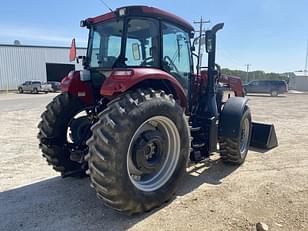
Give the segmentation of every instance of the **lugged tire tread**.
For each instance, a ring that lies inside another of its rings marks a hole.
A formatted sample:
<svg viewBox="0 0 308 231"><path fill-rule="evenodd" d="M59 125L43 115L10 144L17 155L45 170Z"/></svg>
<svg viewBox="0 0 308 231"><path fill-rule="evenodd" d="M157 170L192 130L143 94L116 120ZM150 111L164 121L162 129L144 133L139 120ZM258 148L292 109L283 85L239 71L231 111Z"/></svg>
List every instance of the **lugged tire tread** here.
<svg viewBox="0 0 308 231"><path fill-rule="evenodd" d="M122 174L116 171L117 166L116 155L120 155L116 151L115 145L121 145L121 141L118 135L114 135L115 131L122 131L129 128L125 118L131 116L131 112L137 108L143 103L150 100L163 100L173 105L177 104L171 95L167 95L164 91L144 90L139 89L133 92L128 92L107 104L107 108L99 114L99 120L91 127L92 133L92 137L86 142L89 147L89 155L88 157L90 169L89 173L91 181L96 189L97 195L106 205L122 213L129 215L136 214L149 211L161 205L162 203L161 199L157 199L156 202L145 203L144 201L136 201L130 198L127 198L126 192L119 188L117 180L125 180L114 176L117 174ZM114 122L114 126L108 126L108 122L111 118ZM100 190L99 185L104 188L108 186L108 190ZM187 132L188 139L187 143L189 143L189 132ZM170 197L162 202L168 201L172 198ZM155 195L158 198L162 195ZM114 180L109 179L113 176ZM187 157L188 155L188 147L187 149ZM183 120L187 123L186 119Z"/></svg>
<svg viewBox="0 0 308 231"><path fill-rule="evenodd" d="M64 115L65 116L71 112L71 106L73 106L75 111L79 107L84 107L84 105L78 98L73 96L68 93L62 93L54 98L46 107L46 111L43 112L41 116L41 120L38 125L39 131L37 137L39 140L39 146L42 151L43 155L49 164L53 166L53 169L59 172L63 175L67 172L75 171L76 170L81 169L81 164L74 162L70 160L68 150L63 147L59 145L45 145L42 139L51 138L58 138L60 141L67 137L63 137L57 132L62 129L61 124ZM83 175L78 174L78 178Z"/></svg>
<svg viewBox="0 0 308 231"><path fill-rule="evenodd" d="M242 158L240 154L239 139L227 138L220 138L219 142L220 150L220 155L223 162L227 164L238 165L242 164L244 161L247 155L247 151L244 159ZM246 105L243 115L246 113L250 120L251 122L251 117L249 107ZM250 142L250 137L249 140L248 142ZM248 146L247 149L249 146L248 144Z"/></svg>

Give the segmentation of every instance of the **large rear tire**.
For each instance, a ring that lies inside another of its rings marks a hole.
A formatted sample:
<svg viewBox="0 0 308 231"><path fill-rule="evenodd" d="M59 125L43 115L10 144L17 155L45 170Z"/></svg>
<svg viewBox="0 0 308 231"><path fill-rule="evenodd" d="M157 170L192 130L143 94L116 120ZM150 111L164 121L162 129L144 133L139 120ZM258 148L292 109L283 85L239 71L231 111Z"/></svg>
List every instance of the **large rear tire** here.
<svg viewBox="0 0 308 231"><path fill-rule="evenodd" d="M39 130L38 136L39 142L39 146L43 153L43 157L45 157L48 163L48 164L52 165L53 169L61 173L62 177L69 176L73 176L78 177L85 176L85 170L83 169L83 165L70 159L70 153L69 148L64 144L67 144L67 137L68 127L75 115L82 111L86 109L87 107L78 97L70 95L69 93L62 93L54 98L52 102L47 105L46 110L41 116L42 119L38 126ZM46 143L46 139L53 139L57 144L50 144ZM86 116L82 119L85 120Z"/></svg>
<svg viewBox="0 0 308 231"><path fill-rule="evenodd" d="M171 95L167 95L162 91L139 90L131 93L127 93L108 104L107 109L99 114L99 120L92 128L92 137L88 140L89 154L85 157L88 161L90 178L99 198L107 205L120 212L130 215L148 211L170 200L175 191L181 175L185 172L190 145L190 136L188 123L183 110L175 101Z"/></svg>
<svg viewBox="0 0 308 231"><path fill-rule="evenodd" d="M245 107L240 124L240 128L236 138L225 138L221 139L219 143L220 147L220 155L223 162L229 164L238 165L242 164L245 160L248 152L251 136L252 127L251 122L251 114L250 110L247 105Z"/></svg>

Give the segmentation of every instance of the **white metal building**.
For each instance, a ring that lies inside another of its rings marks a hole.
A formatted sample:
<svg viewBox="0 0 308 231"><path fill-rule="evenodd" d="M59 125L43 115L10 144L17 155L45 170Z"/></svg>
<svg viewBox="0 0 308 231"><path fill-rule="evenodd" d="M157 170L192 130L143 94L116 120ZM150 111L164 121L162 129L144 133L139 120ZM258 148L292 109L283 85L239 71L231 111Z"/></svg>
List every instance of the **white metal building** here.
<svg viewBox="0 0 308 231"><path fill-rule="evenodd" d="M305 75L301 73L300 74L296 73L295 72L295 76L290 78L289 81L289 89L291 89L299 91L308 91L308 75Z"/></svg>
<svg viewBox="0 0 308 231"><path fill-rule="evenodd" d="M17 89L18 85L26 81L32 80L49 81L61 81L62 78L66 76L69 71L82 69L82 65L75 62L70 64L69 59L69 47L34 46L20 45L0 45L0 90L10 90ZM86 48L77 48L77 56L82 56L86 54Z"/></svg>

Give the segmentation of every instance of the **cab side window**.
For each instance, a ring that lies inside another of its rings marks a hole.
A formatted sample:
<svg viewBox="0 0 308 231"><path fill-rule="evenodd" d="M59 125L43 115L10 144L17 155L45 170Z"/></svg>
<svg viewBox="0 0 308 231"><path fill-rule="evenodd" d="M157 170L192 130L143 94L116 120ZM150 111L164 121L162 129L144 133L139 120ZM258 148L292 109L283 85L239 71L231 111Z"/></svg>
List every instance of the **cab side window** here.
<svg viewBox="0 0 308 231"><path fill-rule="evenodd" d="M190 43L189 34L180 28L174 25L167 23L162 23L162 31L163 53L163 66L164 70L168 72L172 75L181 83L184 88L188 89L188 82L189 76L191 72L191 60Z"/></svg>
<svg viewBox="0 0 308 231"><path fill-rule="evenodd" d="M126 44L125 59L125 66L154 67L159 67L159 45L158 47L159 39L158 21L153 19L131 19L128 23L128 27Z"/></svg>

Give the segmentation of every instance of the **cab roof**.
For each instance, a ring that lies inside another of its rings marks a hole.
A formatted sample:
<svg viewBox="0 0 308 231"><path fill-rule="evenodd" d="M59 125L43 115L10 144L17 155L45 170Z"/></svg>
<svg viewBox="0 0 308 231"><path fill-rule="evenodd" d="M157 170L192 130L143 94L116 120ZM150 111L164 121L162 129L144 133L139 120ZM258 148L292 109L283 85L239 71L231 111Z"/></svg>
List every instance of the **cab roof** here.
<svg viewBox="0 0 308 231"><path fill-rule="evenodd" d="M182 18L173 14L157 8L145 6L128 6L124 7L118 8L115 11L99 16L93 18L89 18L85 20L91 24L94 24L106 21L114 18L121 17L120 13L120 10L124 9L125 15L126 16L137 16L154 17L159 19L163 19L174 23L177 24L185 29L185 30L190 31L194 31L194 29L191 24Z"/></svg>

